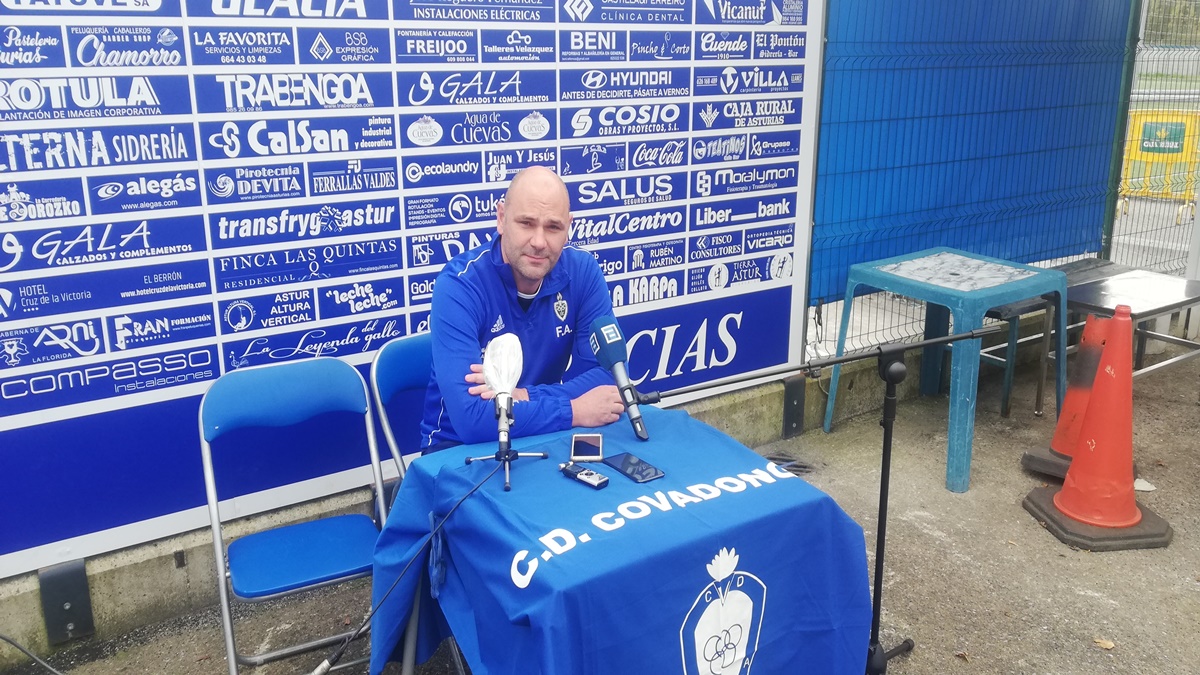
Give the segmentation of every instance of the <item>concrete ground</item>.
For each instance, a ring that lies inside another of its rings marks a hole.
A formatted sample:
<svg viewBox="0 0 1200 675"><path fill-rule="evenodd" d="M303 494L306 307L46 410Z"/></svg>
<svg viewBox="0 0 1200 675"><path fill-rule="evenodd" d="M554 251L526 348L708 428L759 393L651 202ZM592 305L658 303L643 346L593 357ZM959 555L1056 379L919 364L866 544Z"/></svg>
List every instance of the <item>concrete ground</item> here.
<svg viewBox="0 0 1200 675"><path fill-rule="evenodd" d="M999 417L999 376L987 376L980 387L970 491L957 495L944 489L947 404L945 397L900 402L896 424L883 589L882 643L887 647L912 637L917 649L890 662L889 672L901 675L941 675L947 673L1197 673L1200 650L1195 634L1200 622L1200 422L1200 358L1136 380L1134 400L1134 449L1140 474L1158 490L1137 493L1140 502L1171 523L1175 537L1168 548L1104 553L1077 550L1060 543L1020 506L1028 491L1050 481L1020 468L1021 451L1048 443L1054 431L1054 416L1034 417L1032 369L1019 375L1011 418ZM141 630L112 642L82 645L58 652L50 661L59 671L80 675L131 673L209 674L225 672L219 617L214 610ZM840 424L831 435L816 431L758 448L763 454L793 456L811 467L806 479L831 495L866 531L865 545L873 562L877 516L881 433L876 412ZM274 645L308 631L333 629L359 622L367 602L367 585L361 582L353 590L328 590L297 599L244 608L239 619L240 640L252 645ZM245 671L260 675L308 672L324 657L320 655ZM443 654L417 670L420 675L452 673ZM8 671L10 675L46 673L32 664Z"/></svg>

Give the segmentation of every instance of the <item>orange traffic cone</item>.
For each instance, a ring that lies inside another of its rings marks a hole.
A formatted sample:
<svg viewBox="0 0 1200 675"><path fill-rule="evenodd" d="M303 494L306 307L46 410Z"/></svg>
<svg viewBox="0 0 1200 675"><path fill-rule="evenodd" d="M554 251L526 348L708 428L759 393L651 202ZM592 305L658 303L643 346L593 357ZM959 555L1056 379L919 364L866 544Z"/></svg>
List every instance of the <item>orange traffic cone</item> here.
<svg viewBox="0 0 1200 675"><path fill-rule="evenodd" d="M1108 343L1101 356L1088 406L1078 433L1078 443L1073 461L1065 477L1063 488L1054 498L1055 506L1065 514L1079 521L1102 527L1127 527L1137 524L1142 518L1135 500L1132 451L1132 325L1129 306L1119 305L1113 318Z"/></svg>
<svg viewBox="0 0 1200 675"><path fill-rule="evenodd" d="M1135 501L1132 448L1132 344L1133 326L1128 305L1119 305L1108 329L1108 338L1100 359L1085 414L1079 429L1075 453L1060 491L1047 487L1034 488L1026 497L1022 505L1063 543L1093 551L1104 551L1168 546L1173 534L1171 527L1161 518Z"/></svg>
<svg viewBox="0 0 1200 675"><path fill-rule="evenodd" d="M1048 449L1040 448L1026 452L1022 457L1022 465L1029 470L1061 478L1065 477L1072 458L1092 392L1093 384L1107 337L1110 319L1088 315L1078 349L1076 359L1071 365L1066 391L1053 437Z"/></svg>

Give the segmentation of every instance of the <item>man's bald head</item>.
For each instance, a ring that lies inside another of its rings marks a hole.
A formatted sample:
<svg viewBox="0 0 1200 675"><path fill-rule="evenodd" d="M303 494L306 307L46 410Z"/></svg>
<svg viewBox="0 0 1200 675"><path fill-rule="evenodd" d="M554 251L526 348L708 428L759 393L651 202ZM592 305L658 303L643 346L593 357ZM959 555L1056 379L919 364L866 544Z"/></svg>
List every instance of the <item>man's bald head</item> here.
<svg viewBox="0 0 1200 675"><path fill-rule="evenodd" d="M518 291L532 295L539 289L542 280L556 264L567 241L571 221L568 190L562 180L550 169L540 166L532 166L518 172L511 182L504 199L497 209L497 229L501 237L501 249L504 259L512 268Z"/></svg>

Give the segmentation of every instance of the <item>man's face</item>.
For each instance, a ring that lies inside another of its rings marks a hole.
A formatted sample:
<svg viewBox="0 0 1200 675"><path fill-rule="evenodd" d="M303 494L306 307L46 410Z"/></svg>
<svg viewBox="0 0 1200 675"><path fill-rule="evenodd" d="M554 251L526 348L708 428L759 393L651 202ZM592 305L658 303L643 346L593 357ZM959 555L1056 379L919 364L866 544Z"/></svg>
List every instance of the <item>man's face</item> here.
<svg viewBox="0 0 1200 675"><path fill-rule="evenodd" d="M505 201L498 206L498 230L501 235L503 259L512 267L518 291L527 294L536 292L542 280L556 264L567 241L571 219L566 191L559 179L550 172L525 177L517 188L510 190Z"/></svg>

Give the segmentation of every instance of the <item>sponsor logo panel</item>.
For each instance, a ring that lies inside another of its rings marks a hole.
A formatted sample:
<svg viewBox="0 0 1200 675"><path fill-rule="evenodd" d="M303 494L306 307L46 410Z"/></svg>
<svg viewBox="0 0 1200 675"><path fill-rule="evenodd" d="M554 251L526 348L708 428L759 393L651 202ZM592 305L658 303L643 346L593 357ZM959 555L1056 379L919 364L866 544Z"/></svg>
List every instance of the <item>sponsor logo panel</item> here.
<svg viewBox="0 0 1200 675"><path fill-rule="evenodd" d="M745 244L747 252L753 252L792 247L795 243L794 224L775 225L746 231Z"/></svg>
<svg viewBox="0 0 1200 675"><path fill-rule="evenodd" d="M774 255L719 263L711 266L693 268L689 270L688 283L688 294L694 294L791 278L792 271L792 253L782 252Z"/></svg>
<svg viewBox="0 0 1200 675"><path fill-rule="evenodd" d="M801 110L800 99L761 99L704 103L694 105L693 129L698 130L781 126L799 124L801 120Z"/></svg>
<svg viewBox="0 0 1200 675"><path fill-rule="evenodd" d="M643 0L560 0L559 22L564 23L641 23L664 24L685 24L691 21L692 13L692 0L660 0L648 8Z"/></svg>
<svg viewBox="0 0 1200 675"><path fill-rule="evenodd" d="M686 205L668 208L659 208L606 214L575 216L571 225L570 242L579 245L589 245L652 236L680 234L686 231Z"/></svg>
<svg viewBox="0 0 1200 675"><path fill-rule="evenodd" d="M407 292L409 305L423 302L427 302L431 299L438 273L429 273L421 275L413 275L408 278Z"/></svg>
<svg viewBox="0 0 1200 675"><path fill-rule="evenodd" d="M205 185L208 195L208 204L224 204L305 196L304 185L305 178L303 165L299 163L288 163L271 165L251 165L235 167L209 168L204 170Z"/></svg>
<svg viewBox="0 0 1200 675"><path fill-rule="evenodd" d="M23 271L99 263L108 263L187 253L206 250L201 215L174 218L134 220L114 223L81 225L43 230L29 230L0 234L0 271Z"/></svg>
<svg viewBox="0 0 1200 675"><path fill-rule="evenodd" d="M178 26L71 26L67 27L68 47L72 65L84 67L124 67L149 68L187 65L184 53L185 42L182 28Z"/></svg>
<svg viewBox="0 0 1200 675"><path fill-rule="evenodd" d="M83 186L81 179L77 178L37 180L7 183L0 195L0 223L18 223L59 219L84 215ZM1 264L0 271L4 271Z"/></svg>
<svg viewBox="0 0 1200 675"><path fill-rule="evenodd" d="M560 111L560 118L565 138L582 138L624 135L676 134L688 131L691 106L685 103L598 106L582 108L565 108Z"/></svg>
<svg viewBox="0 0 1200 675"><path fill-rule="evenodd" d="M399 209L394 198L337 203L314 203L208 215L214 249L259 244L274 243L399 230Z"/></svg>
<svg viewBox="0 0 1200 675"><path fill-rule="evenodd" d="M404 285L401 279L396 278L354 283L317 289L321 318L326 319L336 317L353 316L368 312L391 310L402 306L404 301Z"/></svg>
<svg viewBox="0 0 1200 675"><path fill-rule="evenodd" d="M784 194L768 196L750 197L691 205L692 214L690 226L694 229L751 223L759 221L786 219L796 219L796 194Z"/></svg>
<svg viewBox="0 0 1200 675"><path fill-rule="evenodd" d="M799 65L766 67L762 66L729 66L699 67L695 69L695 95L700 96L723 96L772 93L800 93L803 89L804 67Z"/></svg>
<svg viewBox="0 0 1200 675"><path fill-rule="evenodd" d="M795 161L775 164L767 164L739 167L710 168L693 172L692 194L698 197L718 196L737 193L785 188L795 188L798 183L799 168Z"/></svg>
<svg viewBox="0 0 1200 675"><path fill-rule="evenodd" d="M605 173L620 171L625 171L628 165L627 158L627 147L625 143L593 143L582 145L562 147L562 168L560 174L564 176Z"/></svg>
<svg viewBox="0 0 1200 675"><path fill-rule="evenodd" d="M567 186L571 197L571 203L576 205L581 209L627 206L681 200L687 198L687 172L645 176L616 178L593 181L568 182Z"/></svg>
<svg viewBox="0 0 1200 675"><path fill-rule="evenodd" d="M695 59L703 60L749 59L751 55L751 48L753 36L751 32L725 31L696 31L695 36Z"/></svg>
<svg viewBox="0 0 1200 675"><path fill-rule="evenodd" d="M686 165L688 161L688 141L681 140L667 140L645 141L630 143L630 168L634 169L674 167Z"/></svg>
<svg viewBox="0 0 1200 675"><path fill-rule="evenodd" d="M107 318L111 343L110 351L119 351L214 337L216 333L212 304L206 303L180 307L172 307L149 311L126 313Z"/></svg>
<svg viewBox="0 0 1200 675"><path fill-rule="evenodd" d="M0 134L0 174L5 172L119 166L174 161L189 161L196 158L192 127L188 124L144 124L91 128L74 128L55 130L28 129L8 131Z"/></svg>
<svg viewBox="0 0 1200 675"><path fill-rule="evenodd" d="M629 60L636 61L690 60L692 56L692 33L688 31L631 31L629 35Z"/></svg>
<svg viewBox="0 0 1200 675"><path fill-rule="evenodd" d="M192 112L188 76L179 75L143 76L122 76L0 78L0 120L9 121L92 118L179 114Z"/></svg>
<svg viewBox="0 0 1200 675"><path fill-rule="evenodd" d="M402 104L406 101L411 106L432 105L477 105L507 103L541 103L553 101L551 95L554 91L556 70L508 70L476 71L401 71L397 73L397 89Z"/></svg>
<svg viewBox="0 0 1200 675"><path fill-rule="evenodd" d="M179 0L138 0L134 2L114 2L110 0L78 0L47 2L36 0L0 0L0 6L17 15L22 14L31 15L64 12L75 15L96 16L127 16L132 15L145 16L149 15L181 17Z"/></svg>
<svg viewBox="0 0 1200 675"><path fill-rule="evenodd" d="M390 63L389 36L387 29L369 29L357 28L349 29L327 28L316 29L300 27L297 30L297 48L300 64L317 65L380 63Z"/></svg>
<svg viewBox="0 0 1200 675"><path fill-rule="evenodd" d="M309 162L309 191L312 196L358 193L397 189L398 185L395 159L391 157L377 158L364 158L345 160Z"/></svg>
<svg viewBox="0 0 1200 675"><path fill-rule="evenodd" d="M696 13L696 24L745 25L805 25L807 17L807 2L803 0L700 0Z"/></svg>
<svg viewBox="0 0 1200 675"><path fill-rule="evenodd" d="M282 326L317 321L317 303L313 299L313 288L306 288L299 291L284 291L233 300L222 300L217 309L221 317L221 334L239 333L243 330L257 330L261 328L277 328Z"/></svg>
<svg viewBox="0 0 1200 675"><path fill-rule="evenodd" d="M263 27L247 28L213 27L193 27L188 31L192 65L236 65L240 64L287 65L296 64L296 47L292 29Z"/></svg>
<svg viewBox="0 0 1200 675"><path fill-rule="evenodd" d="M530 0L526 2L502 0L424 0L418 4L409 0L393 0L394 19L408 21L471 21L494 22L555 22L554 0Z"/></svg>
<svg viewBox="0 0 1200 675"><path fill-rule="evenodd" d="M522 169L535 165L547 166L552 169L557 168L558 150L553 147L503 150L485 150L483 154L487 182L509 181Z"/></svg>
<svg viewBox="0 0 1200 675"><path fill-rule="evenodd" d="M68 367L32 375L0 379L0 397L8 413L17 414L142 392L154 391L181 385L211 380L219 376L219 366L214 345L162 352L157 354L135 357L125 357L101 363Z"/></svg>
<svg viewBox="0 0 1200 675"><path fill-rule="evenodd" d="M599 62L626 61L628 48L628 36L625 31L602 30L561 30L559 34L559 62L568 62L590 61Z"/></svg>
<svg viewBox="0 0 1200 675"><path fill-rule="evenodd" d="M299 119L245 120L201 123L200 127L204 159L213 159L311 154L396 148L394 120L391 116L354 116Z"/></svg>
<svg viewBox="0 0 1200 675"><path fill-rule="evenodd" d="M552 115L548 117L539 111L524 111L518 110L490 111L483 110L476 112L435 113L420 115L400 115L400 125L404 132L404 147L457 146L527 141L552 140L557 138Z"/></svg>
<svg viewBox="0 0 1200 675"><path fill-rule="evenodd" d="M365 19L384 20L388 18L386 6L381 2L368 0L186 0L187 14L191 17L278 19L282 20L303 18L308 19Z"/></svg>
<svg viewBox="0 0 1200 675"><path fill-rule="evenodd" d="M481 153L476 152L435 155L422 154L403 157L400 162L403 168L404 186L408 188L452 185L475 184L482 182L483 177Z"/></svg>
<svg viewBox="0 0 1200 675"><path fill-rule="evenodd" d="M0 370L105 353L102 324L99 317L66 322L46 324L11 330L0 330Z"/></svg>
<svg viewBox="0 0 1200 675"><path fill-rule="evenodd" d="M497 214L497 204L503 199L506 187L497 189L405 197L405 223L408 228L470 223L495 219Z"/></svg>
<svg viewBox="0 0 1200 675"><path fill-rule="evenodd" d="M689 262L697 262L727 257L740 256L743 252L743 243L744 233L740 231L732 231L709 234L704 234L689 238Z"/></svg>
<svg viewBox="0 0 1200 675"><path fill-rule="evenodd" d="M0 68L8 69L25 68L60 68L66 65L65 52L60 27L56 25L17 25L0 24Z"/></svg>
<svg viewBox="0 0 1200 675"><path fill-rule="evenodd" d="M686 263L685 240L682 238L657 242L635 244L628 246L628 270L632 272L658 269L671 266L680 266Z"/></svg>
<svg viewBox="0 0 1200 675"><path fill-rule="evenodd" d="M199 171L193 169L182 171L156 172L141 172L134 174L89 177L87 181L91 197L91 205L93 214L106 214L142 210L193 207L201 205Z"/></svg>
<svg viewBox="0 0 1200 675"><path fill-rule="evenodd" d="M798 157L800 150L800 131L774 131L774 132L749 133L749 157L753 159L780 157Z"/></svg>
<svg viewBox="0 0 1200 675"><path fill-rule="evenodd" d="M358 108L391 107L393 98L391 78L385 73L343 72L312 73L253 73L204 75L194 75L199 112L206 113L229 112L253 112L281 110L346 109Z"/></svg>
<svg viewBox="0 0 1200 675"><path fill-rule="evenodd" d="M300 324L314 321L317 317L313 289L301 289L241 298L219 302L218 308L221 324L221 332L226 335L246 331Z"/></svg>
<svg viewBox="0 0 1200 675"><path fill-rule="evenodd" d="M691 148L691 163L696 164L723 163L747 159L747 136L743 134L736 134L711 137L699 138L692 141Z"/></svg>
<svg viewBox="0 0 1200 675"><path fill-rule="evenodd" d="M611 248L588 250L590 251L600 267L602 272L606 277L624 273L626 270L625 259L626 249L623 247L613 247Z"/></svg>
<svg viewBox="0 0 1200 675"><path fill-rule="evenodd" d="M801 59L806 57L806 33L756 32L754 36L753 55L755 59Z"/></svg>
<svg viewBox="0 0 1200 675"><path fill-rule="evenodd" d="M673 97L688 96L691 92L690 68L624 69L594 68L585 70L560 70L560 101L579 101L588 100Z"/></svg>
<svg viewBox="0 0 1200 675"><path fill-rule="evenodd" d="M555 32L550 30L485 30L481 30L482 60L486 63L528 62L555 62Z"/></svg>
<svg viewBox="0 0 1200 675"><path fill-rule="evenodd" d="M405 325L402 317L388 317L337 325L324 326L281 334L258 337L246 340L226 342L222 344L222 351L226 356L228 370L304 358L327 357L341 357L376 350L390 340L404 335Z"/></svg>
<svg viewBox="0 0 1200 675"><path fill-rule="evenodd" d="M20 282L0 282L0 321L50 315L146 302L204 295L210 293L208 263L201 260L91 272L84 274L59 276Z"/></svg>
<svg viewBox="0 0 1200 675"><path fill-rule="evenodd" d="M415 334L420 333L426 333L430 331L429 322L429 311L417 311L410 313L409 318L410 332Z"/></svg>
<svg viewBox="0 0 1200 675"><path fill-rule="evenodd" d="M397 237L367 241L325 244L319 246L217 257L213 262L216 280L216 291L220 292L297 283L330 278L341 278L361 274L398 270L402 264L402 248Z"/></svg>
<svg viewBox="0 0 1200 675"><path fill-rule="evenodd" d="M494 226L464 230L460 229L448 232L409 234L407 238L408 246L408 267L412 268L443 264L459 254L492 240L496 233Z"/></svg>
<svg viewBox="0 0 1200 675"><path fill-rule="evenodd" d="M394 33L396 58L398 63L474 63L479 61L478 35L475 30L420 29L397 29Z"/></svg>
<svg viewBox="0 0 1200 675"><path fill-rule="evenodd" d="M623 280L608 282L610 295L614 307L618 307L636 304L680 296L684 293L684 286L685 280L683 271L671 271L631 277Z"/></svg>

